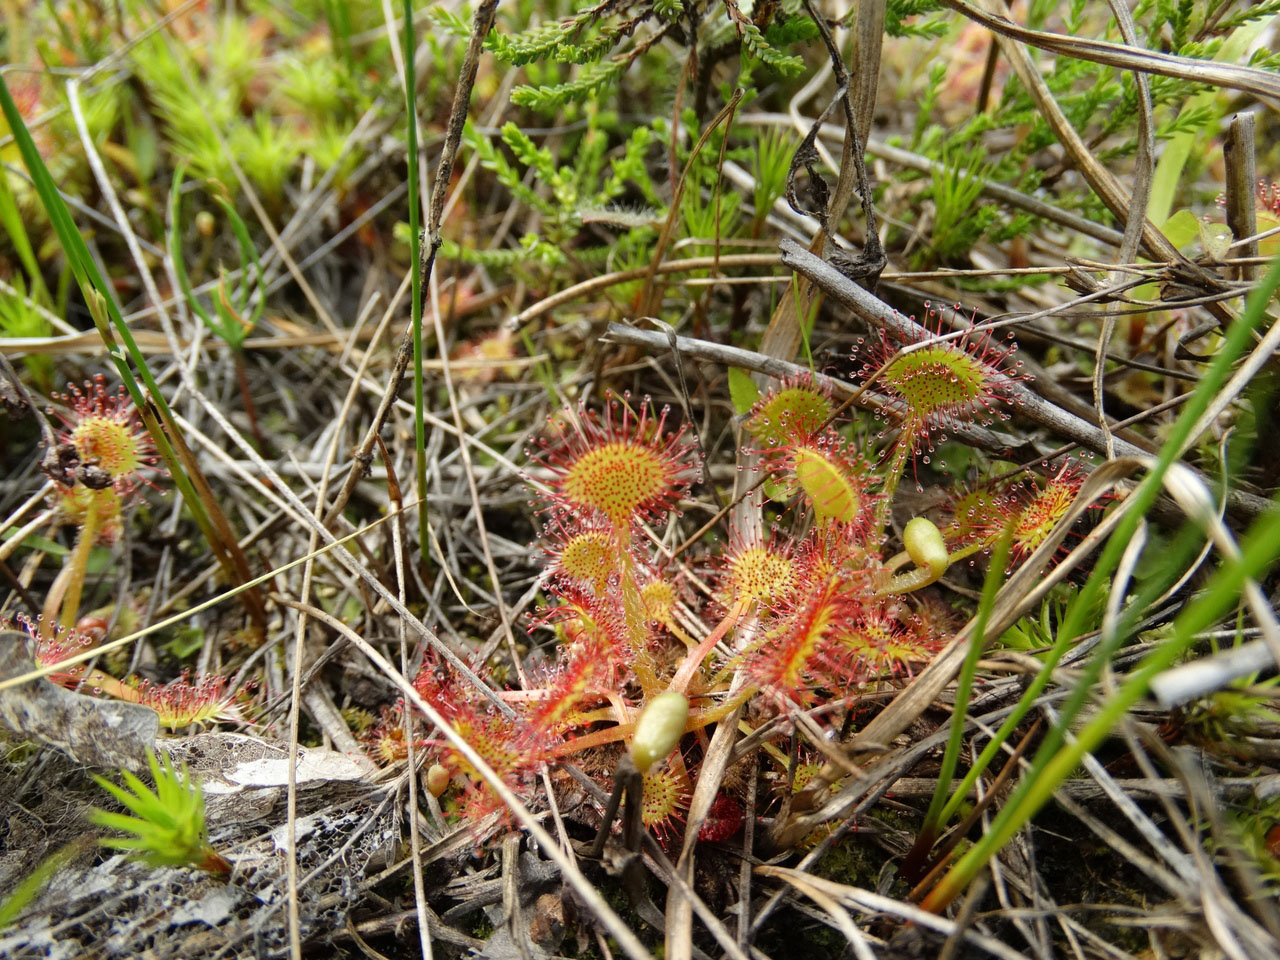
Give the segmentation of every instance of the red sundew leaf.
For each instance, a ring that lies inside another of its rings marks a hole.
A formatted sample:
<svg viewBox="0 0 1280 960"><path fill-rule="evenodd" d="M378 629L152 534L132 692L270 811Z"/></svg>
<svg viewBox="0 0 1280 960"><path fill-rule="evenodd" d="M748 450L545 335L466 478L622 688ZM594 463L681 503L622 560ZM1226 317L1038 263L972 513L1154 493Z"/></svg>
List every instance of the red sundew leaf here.
<svg viewBox="0 0 1280 960"><path fill-rule="evenodd" d="M1063 465L1037 493L1030 490L1014 525L1010 557L1011 565L1020 562L1036 550L1054 531L1069 511L1087 475L1076 466L1068 462Z"/></svg>
<svg viewBox="0 0 1280 960"><path fill-rule="evenodd" d="M413 682L413 686L512 788L518 788L522 776L540 764L544 751L532 749L528 726L522 716L512 717L499 713L471 685L457 682L452 670L439 662L424 663ZM446 744L440 747L440 762L451 770L478 780L477 772L461 753ZM483 667L475 672L483 675Z"/></svg>
<svg viewBox="0 0 1280 960"><path fill-rule="evenodd" d="M866 608L860 618L834 632L822 652L821 671L825 674L827 683L838 689L844 689L877 676L913 676L915 665L927 663L943 646L942 638L933 635L923 620L913 618L905 624L882 606Z"/></svg>
<svg viewBox="0 0 1280 960"><path fill-rule="evenodd" d="M524 730L523 736L530 749L541 756L568 730L578 724L579 707L590 697L599 701L599 695L592 697L591 690L605 680L610 672L606 664L596 657L580 653L569 657L542 677L536 688L541 696L528 703L523 713Z"/></svg>
<svg viewBox="0 0 1280 960"><path fill-rule="evenodd" d="M659 840L666 841L675 836L677 822L682 824L692 796L692 791L688 773L682 762L672 762L645 773L642 779L642 822Z"/></svg>
<svg viewBox="0 0 1280 960"><path fill-rule="evenodd" d="M628 621L620 591L607 591L598 594L587 588L568 583L559 587L560 603L540 611L531 621L535 626L559 627L563 632L567 645L578 654L594 657L603 670L602 677L616 675L618 670L633 660L638 652L633 641L635 634Z"/></svg>
<svg viewBox="0 0 1280 960"><path fill-rule="evenodd" d="M834 412L834 405L830 391L807 375L784 380L754 404L743 425L761 445L766 455L779 448L812 440L818 435Z"/></svg>
<svg viewBox="0 0 1280 960"><path fill-rule="evenodd" d="M821 661L823 649L843 622L856 617L861 600L838 576L831 576L798 592L788 609L774 616L765 626L761 643L747 656L747 669L757 685L801 703L811 700L815 665Z"/></svg>
<svg viewBox="0 0 1280 960"><path fill-rule="evenodd" d="M610 582L622 572L618 556L620 548L614 528L601 517L576 518L571 514L556 512L543 529L543 536L554 577L565 583L589 587L597 593L603 593Z"/></svg>
<svg viewBox="0 0 1280 960"><path fill-rule="evenodd" d="M402 706L398 704L394 707L383 705L380 720L361 734L360 741L365 751L371 759L381 766L387 766L408 758L408 746L404 734L404 726L401 718Z"/></svg>
<svg viewBox="0 0 1280 960"><path fill-rule="evenodd" d="M100 374L84 382L83 388L69 383L67 394L53 394L53 398L68 408L56 413L64 428L58 439L74 448L82 464L94 466L105 472L117 494L126 498L145 482L143 472L155 469L157 457L153 442L144 428L123 385L113 393L107 390L105 377Z"/></svg>
<svg viewBox="0 0 1280 960"><path fill-rule="evenodd" d="M560 422L552 425L553 437L540 440L539 460L553 473L553 502L585 517L596 513L618 528L658 516L672 508L690 485L701 478L701 470L693 456L693 446L683 441L685 426L669 434L666 424L669 408L663 407L655 420L648 399L641 403L638 416L631 411L625 394L621 404L616 399L606 405L602 418L580 406L576 416L566 411L572 427Z"/></svg>
<svg viewBox="0 0 1280 960"><path fill-rule="evenodd" d="M926 303L927 313L917 339L905 349L882 332L874 342L854 347L853 359L861 363L854 376L865 381L877 376L873 388L886 396L885 413L900 424L914 454L933 450L933 438L954 424L974 422L989 426L995 419L1008 419L1002 405L1016 401L1015 383L1027 379L1027 375L1006 369L1017 349L1011 340L996 345L989 331L971 326L958 337L946 340L936 339L945 333L941 313Z"/></svg>
<svg viewBox="0 0 1280 960"><path fill-rule="evenodd" d="M95 639L83 630L70 630L55 624L52 629L42 633L39 623L19 613L14 619L16 626L35 641L35 659L38 666L43 667L51 666L85 651L95 643ZM49 681L64 687L75 688L84 676L86 665L82 663L74 665L67 670L48 675ZM11 629L7 619L0 619L0 629Z"/></svg>
<svg viewBox="0 0 1280 960"><path fill-rule="evenodd" d="M794 586L797 572L793 548L790 541L779 542L773 535L768 541L748 541L735 533L731 538L729 548L719 560L717 595L719 602L726 608L730 608L738 601L744 598L754 601L765 607L771 607L789 597Z"/></svg>
<svg viewBox="0 0 1280 960"><path fill-rule="evenodd" d="M704 842L723 842L733 836L742 826L744 819L744 811L742 806L728 794L720 792L716 797L699 831L698 840Z"/></svg>
<svg viewBox="0 0 1280 960"><path fill-rule="evenodd" d="M170 729L180 729L193 725L201 725L221 721L241 722L245 719L243 709L235 702L239 692L229 689L229 679L219 675L205 675L192 681L187 671L180 678L164 685L158 685L145 681L138 686L139 703L156 711L159 716L161 725Z"/></svg>
<svg viewBox="0 0 1280 960"><path fill-rule="evenodd" d="M977 543L989 546L995 543L1007 523L1017 515L1020 506L1016 497L998 484L987 483L962 492L952 500L948 507L951 518L941 532L953 551L959 547Z"/></svg>
<svg viewBox="0 0 1280 960"><path fill-rule="evenodd" d="M765 458L765 467L787 495L799 494L806 509L818 524L832 523L848 527L869 521L876 498L867 491L872 478L868 466L833 429L829 428L813 436L778 447Z"/></svg>
<svg viewBox="0 0 1280 960"><path fill-rule="evenodd" d="M1012 524L1013 534L1009 562L1011 568L1032 554L1054 531L1072 507L1088 473L1077 462L1065 460L1053 475L1041 480L1032 475L1013 480L996 480L967 492L955 499L950 509L952 517L943 532L952 549L969 544L994 545L1007 525Z"/></svg>

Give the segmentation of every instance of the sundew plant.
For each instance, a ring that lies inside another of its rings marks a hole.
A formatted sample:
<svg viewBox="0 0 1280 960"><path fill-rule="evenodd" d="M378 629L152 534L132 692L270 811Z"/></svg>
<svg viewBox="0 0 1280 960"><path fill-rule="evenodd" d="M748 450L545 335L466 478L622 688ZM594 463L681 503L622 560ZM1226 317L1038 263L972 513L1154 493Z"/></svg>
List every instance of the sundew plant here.
<svg viewBox="0 0 1280 960"><path fill-rule="evenodd" d="M834 735L860 698L899 687L949 642L958 616L920 593L960 560L988 551L1003 536L1010 536L1014 557L1032 553L1073 505L1084 471L1065 462L1050 476L999 477L956 493L945 518L912 517L900 532L892 524L894 494L908 465L928 457L950 426L1006 419L1014 400L1011 385L1024 380L1012 345L971 327L959 337L943 337L932 314L912 344L895 345L887 336L862 345L846 363L852 380L883 395L880 422L853 429L825 380L803 375L768 386L742 418L744 453L758 459L756 484L769 492L774 520L768 533L735 531L716 548L700 540L683 553L673 549L685 504L700 494L702 467L698 443L667 406L655 411L648 397L612 396L599 408L567 406L552 416L527 454L545 568L546 603L529 621L535 635L549 635L547 663L520 688L497 693L511 709L504 714L441 663L424 664L413 685L513 788L532 791L543 764L560 760L579 764L609 784L620 746L632 741L637 717L658 697L676 694L686 699L685 736L643 779L643 823L669 842L682 840L681 817L696 787L707 729L745 706L744 730L774 725L763 746L780 791L813 777L774 744L792 712L820 704ZM476 822L499 806L471 764L455 750L426 739L421 743L452 776L445 803ZM401 757L403 705L366 736L374 756L384 761ZM723 837L725 816L740 823L746 799L741 778L721 790L710 836Z"/></svg>

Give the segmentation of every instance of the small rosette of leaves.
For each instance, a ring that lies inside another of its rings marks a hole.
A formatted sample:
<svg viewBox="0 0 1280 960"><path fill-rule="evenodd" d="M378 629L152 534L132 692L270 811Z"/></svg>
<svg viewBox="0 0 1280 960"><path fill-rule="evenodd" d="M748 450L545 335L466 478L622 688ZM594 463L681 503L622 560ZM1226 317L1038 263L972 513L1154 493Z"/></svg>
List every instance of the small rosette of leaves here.
<svg viewBox="0 0 1280 960"><path fill-rule="evenodd" d="M500 712L472 687L456 678L451 670L442 665L424 665L412 683L418 691L506 782L515 783L523 771L539 761L533 750L522 753L520 744L523 733L517 720ZM477 787L481 786L478 773L466 758L448 745L441 749L441 763L451 770L465 774L472 779Z"/></svg>
<svg viewBox="0 0 1280 960"><path fill-rule="evenodd" d="M120 771L126 787L122 787L95 775L94 780L128 810L129 814L94 809L89 818L97 825L123 832L132 836L102 838L99 842L104 846L127 851L150 865L158 867L194 867L223 878L230 874L230 864L209 845L206 830L202 790L198 781L191 777L184 763L179 773L166 755L158 759L149 751L148 759L155 785L154 792L129 771Z"/></svg>
<svg viewBox="0 0 1280 960"><path fill-rule="evenodd" d="M957 556L988 549L998 541L1006 527L1011 528L1010 568L1024 560L1052 535L1071 509L1087 476L1078 464L1068 461L1062 464L1052 476L1045 478L1030 476L1015 480L999 480L974 488L955 499L950 508L951 519L942 533Z"/></svg>

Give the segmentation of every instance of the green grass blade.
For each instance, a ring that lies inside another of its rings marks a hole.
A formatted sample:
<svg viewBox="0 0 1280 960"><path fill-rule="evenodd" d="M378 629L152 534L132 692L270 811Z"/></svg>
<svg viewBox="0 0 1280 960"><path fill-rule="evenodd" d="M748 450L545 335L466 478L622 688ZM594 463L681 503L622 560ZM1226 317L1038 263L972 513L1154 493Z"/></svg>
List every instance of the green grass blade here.
<svg viewBox="0 0 1280 960"><path fill-rule="evenodd" d="M200 497L187 464L198 471L193 458L180 459L177 448L186 449L173 414L121 312L112 287L102 275L34 143L5 82L0 75L0 105L39 196L75 276L109 356L155 444L157 450L194 519L228 576L238 583L249 579L248 563L213 495ZM258 629L262 629L261 598L255 591L249 591L245 601ZM208 489L203 477L197 477L202 489ZM116 338L123 343L127 356L121 351ZM146 388L146 394L138 382L139 377Z"/></svg>
<svg viewBox="0 0 1280 960"><path fill-rule="evenodd" d="M72 860L87 844L81 839L68 843L50 855L34 868L31 873L18 884L4 901L0 903L0 930L6 929L30 902L35 899L61 867Z"/></svg>
<svg viewBox="0 0 1280 960"><path fill-rule="evenodd" d="M263 286L264 273L257 250L253 244L245 224L232 205L223 196L215 195L214 199L224 211L239 246L242 281L240 289L242 295L237 298L236 307L238 311L243 311L255 289L262 292L253 313L242 329L241 344L252 330L262 313L265 305L265 290Z"/></svg>
<svg viewBox="0 0 1280 960"><path fill-rule="evenodd" d="M925 909L940 910L965 888L982 867L1040 809L1060 783L1074 770L1083 754L1094 748L1135 701L1145 692L1152 677L1173 662L1191 640L1185 623L1192 622L1198 630L1213 620L1208 611L1223 611L1239 594L1214 596L1211 589L1180 617L1173 637L1152 654L1100 711L1072 745L1064 745L1065 733L1085 704L1100 673L1128 632L1126 628L1139 614L1139 603L1132 603L1110 643L1100 645L1060 713L1060 722L1049 731L1029 769L983 839L955 864L924 901ZM1059 642L1066 644L1082 633L1088 611L1100 595L1142 519L1160 492L1163 477L1190 435L1193 426L1230 375L1232 362L1243 352L1280 284L1280 262L1277 258L1266 278L1253 292L1242 315L1232 324L1220 349L1170 433L1155 466L1134 493L1132 504L1108 541L1095 568L1061 623ZM1213 582L1238 588L1245 575L1258 573L1280 549L1280 515L1273 512L1256 522L1244 558L1224 564ZM1143 593L1155 593L1155 586Z"/></svg>
<svg viewBox="0 0 1280 960"><path fill-rule="evenodd" d="M22 264L28 275L31 298L36 302L47 306L49 295L14 195L6 173L0 173L0 223L9 237Z"/></svg>
<svg viewBox="0 0 1280 960"><path fill-rule="evenodd" d="M416 124L416 79L414 61L413 9L411 0L403 0L403 45L405 65L405 88L407 127L408 188L411 264L411 320L413 352L413 376L416 486L419 502L420 555L424 568L429 560L429 539L426 533L428 527L422 323L420 188L418 178L419 163Z"/></svg>
<svg viewBox="0 0 1280 960"><path fill-rule="evenodd" d="M947 806L947 794L958 760L962 744L969 701L978 663L985 645L986 629L1007 566L1013 530L1008 528L996 545L992 555L985 580L980 604L975 617L974 629L957 680L957 690L948 741L944 753L937 786L922 825L921 834L936 834L937 829L946 822L942 815ZM957 793L962 798L966 793Z"/></svg>
<svg viewBox="0 0 1280 960"><path fill-rule="evenodd" d="M189 307L211 331L222 337L222 332L203 306L191 287L181 246L181 203L180 190L185 174L185 166L180 164L174 172L169 201L169 217L168 250L175 274Z"/></svg>

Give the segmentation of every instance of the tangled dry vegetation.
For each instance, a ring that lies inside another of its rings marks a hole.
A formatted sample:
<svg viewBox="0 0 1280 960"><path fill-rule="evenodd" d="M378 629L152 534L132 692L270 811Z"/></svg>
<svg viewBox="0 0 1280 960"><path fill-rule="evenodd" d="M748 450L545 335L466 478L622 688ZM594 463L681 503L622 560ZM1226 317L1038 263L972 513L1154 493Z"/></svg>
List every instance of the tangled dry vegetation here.
<svg viewBox="0 0 1280 960"><path fill-rule="evenodd" d="M73 0L6 4L0 235L3 643L0 647L0 955L630 957L1266 957L1280 955L1280 768L1274 561L1280 552L1274 305L1279 217L1275 0L997 5L963 0L617 0L565 2Z"/></svg>

